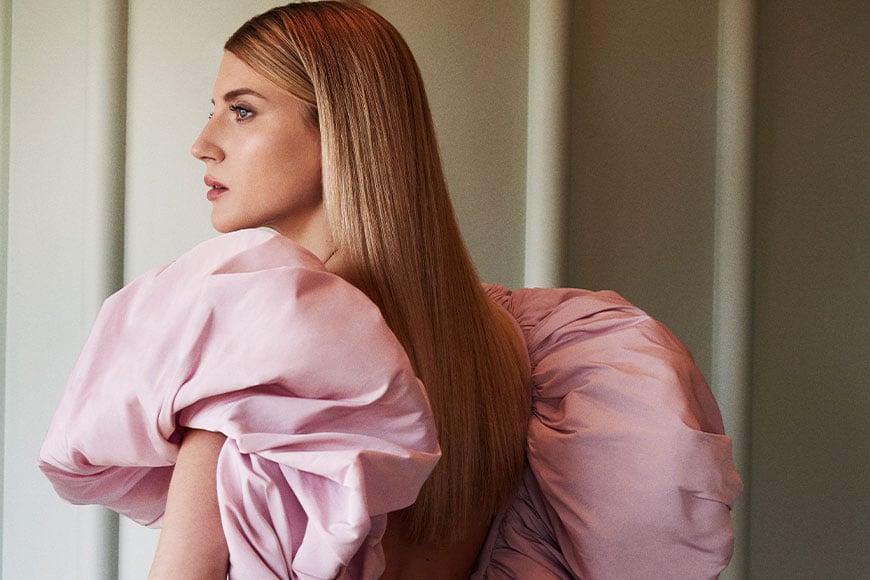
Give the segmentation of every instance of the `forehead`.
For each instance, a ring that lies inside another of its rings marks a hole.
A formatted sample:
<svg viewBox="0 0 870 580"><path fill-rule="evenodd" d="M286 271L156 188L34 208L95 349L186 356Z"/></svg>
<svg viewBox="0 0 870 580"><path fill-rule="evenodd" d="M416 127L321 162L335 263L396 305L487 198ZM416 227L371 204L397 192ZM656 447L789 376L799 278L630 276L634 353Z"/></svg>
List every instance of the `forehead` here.
<svg viewBox="0 0 870 580"><path fill-rule="evenodd" d="M232 53L228 51L224 51L214 88L216 97L222 97L225 92L243 88L252 89L261 94L276 93L282 92L277 86L257 72Z"/></svg>
<svg viewBox="0 0 870 580"><path fill-rule="evenodd" d="M294 124L301 118L312 129L319 132L319 125L316 116L305 103L288 91L281 88L249 66L231 52L225 50L214 86L212 104L223 103L224 106L241 97L255 99L248 104L258 106L258 113L267 113L285 120L291 119Z"/></svg>

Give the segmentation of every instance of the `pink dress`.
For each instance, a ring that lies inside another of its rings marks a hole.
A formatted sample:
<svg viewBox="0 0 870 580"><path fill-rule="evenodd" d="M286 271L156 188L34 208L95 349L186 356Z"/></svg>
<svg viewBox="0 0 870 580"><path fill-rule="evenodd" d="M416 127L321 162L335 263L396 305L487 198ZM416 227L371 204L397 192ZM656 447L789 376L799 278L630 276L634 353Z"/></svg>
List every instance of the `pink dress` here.
<svg viewBox="0 0 870 580"><path fill-rule="evenodd" d="M40 466L62 497L74 503L102 504L146 525L159 525L176 455L179 426L222 432L228 436L218 461L218 487L222 521L230 549L232 579L307 578L377 578L384 566L380 542L388 513L411 504L440 456L433 419L423 390L403 350L371 301L357 289L326 271L316 257L289 240L267 231L249 230L221 236L201 244L169 266L146 273L106 301L72 375L40 453Z"/></svg>
<svg viewBox="0 0 870 580"><path fill-rule="evenodd" d="M290 241L265 231L246 230L208 240L172 264L142 276L106 301L66 390L40 454L40 465L61 496L74 503L101 503L146 525L159 525L181 426L222 432L228 436L218 462L218 490L230 554L232 579L303 578L378 578L384 567L380 544L387 513L411 504L439 456L430 409L405 355L375 307L363 294L325 270L316 258ZM515 498L495 519L473 578L712 578L728 561L731 550L730 508L741 488L715 402L686 350L666 329L614 294L542 289L510 291L489 286L490 296L514 316L529 345L533 404L528 441L528 470Z"/></svg>
<svg viewBox="0 0 870 580"><path fill-rule="evenodd" d="M733 542L730 511L742 487L716 402L686 348L666 328L616 294L568 289L525 289L512 292L494 285L488 289L491 297L513 315L526 338L531 366L533 407L528 436L528 469L514 498L496 519L480 556L474 579L714 579L730 560Z"/></svg>

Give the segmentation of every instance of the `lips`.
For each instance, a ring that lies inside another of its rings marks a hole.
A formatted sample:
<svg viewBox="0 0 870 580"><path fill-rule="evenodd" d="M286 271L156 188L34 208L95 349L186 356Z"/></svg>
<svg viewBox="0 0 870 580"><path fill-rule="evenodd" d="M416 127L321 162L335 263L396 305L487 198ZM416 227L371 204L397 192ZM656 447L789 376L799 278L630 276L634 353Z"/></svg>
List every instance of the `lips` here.
<svg viewBox="0 0 870 580"><path fill-rule="evenodd" d="M208 176L206 176L204 180L205 184L209 189L207 193L207 199L210 201L214 201L228 189L221 183Z"/></svg>

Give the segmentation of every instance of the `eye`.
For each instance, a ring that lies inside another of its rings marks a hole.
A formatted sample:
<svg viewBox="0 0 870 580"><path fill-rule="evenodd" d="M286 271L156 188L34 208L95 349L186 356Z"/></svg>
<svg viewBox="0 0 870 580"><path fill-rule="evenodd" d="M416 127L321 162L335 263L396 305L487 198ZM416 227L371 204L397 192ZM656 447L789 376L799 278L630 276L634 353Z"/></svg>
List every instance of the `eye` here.
<svg viewBox="0 0 870 580"><path fill-rule="evenodd" d="M235 114L236 119L239 121L243 121L248 119L253 116L253 112L245 107L236 105L233 105L228 108Z"/></svg>

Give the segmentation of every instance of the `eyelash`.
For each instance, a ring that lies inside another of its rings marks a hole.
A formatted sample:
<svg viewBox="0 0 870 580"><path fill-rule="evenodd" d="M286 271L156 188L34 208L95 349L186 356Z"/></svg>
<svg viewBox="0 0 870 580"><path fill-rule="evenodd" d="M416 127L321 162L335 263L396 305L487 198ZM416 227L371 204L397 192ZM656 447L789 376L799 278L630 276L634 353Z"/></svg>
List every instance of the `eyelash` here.
<svg viewBox="0 0 870 580"><path fill-rule="evenodd" d="M229 106L229 111L233 112L237 121L245 121L250 119L254 112L244 106L234 105Z"/></svg>
<svg viewBox="0 0 870 580"><path fill-rule="evenodd" d="M253 111L243 106L236 105L232 105L228 107L230 111L234 114L236 120L240 122L246 121L250 119L253 115ZM207 119L212 119L214 116L214 112L210 112Z"/></svg>

